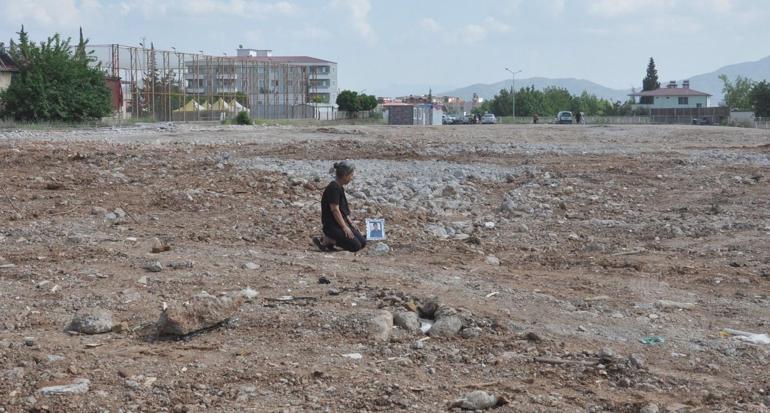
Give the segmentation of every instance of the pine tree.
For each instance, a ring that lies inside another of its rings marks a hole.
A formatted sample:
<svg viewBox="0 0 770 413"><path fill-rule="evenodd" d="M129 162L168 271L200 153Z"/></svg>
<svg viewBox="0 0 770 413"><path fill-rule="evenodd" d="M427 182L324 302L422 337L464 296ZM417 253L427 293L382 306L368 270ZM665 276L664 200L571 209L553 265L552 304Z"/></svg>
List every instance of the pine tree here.
<svg viewBox="0 0 770 413"><path fill-rule="evenodd" d="M654 60L651 56L649 62L647 69L647 74L643 81L643 91L651 91L660 88L657 70L655 64ZM649 97L643 96L640 100L640 104L653 104L653 97Z"/></svg>
<svg viewBox="0 0 770 413"><path fill-rule="evenodd" d="M658 75L654 60L651 56L649 62L647 69L647 74L643 81L643 91L649 91L658 89L660 86Z"/></svg>

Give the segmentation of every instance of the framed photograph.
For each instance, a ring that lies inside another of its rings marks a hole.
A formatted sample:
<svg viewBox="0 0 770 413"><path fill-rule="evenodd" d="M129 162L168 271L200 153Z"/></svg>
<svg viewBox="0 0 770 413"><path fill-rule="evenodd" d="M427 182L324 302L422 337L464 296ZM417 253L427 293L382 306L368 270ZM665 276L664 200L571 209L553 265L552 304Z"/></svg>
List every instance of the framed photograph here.
<svg viewBox="0 0 770 413"><path fill-rule="evenodd" d="M367 241L378 241L385 240L386 238L384 226L384 219L366 219L366 237Z"/></svg>

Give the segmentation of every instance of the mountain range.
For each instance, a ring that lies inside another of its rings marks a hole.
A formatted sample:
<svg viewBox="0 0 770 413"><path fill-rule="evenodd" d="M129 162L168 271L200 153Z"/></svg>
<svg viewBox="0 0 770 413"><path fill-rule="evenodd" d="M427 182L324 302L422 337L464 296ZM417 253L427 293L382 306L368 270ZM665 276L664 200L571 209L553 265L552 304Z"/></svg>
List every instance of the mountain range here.
<svg viewBox="0 0 770 413"><path fill-rule="evenodd" d="M756 81L765 80L770 80L770 55L757 61L740 63L722 67L714 71L690 77L690 88L713 95L711 101L714 106L723 99L722 82L718 77L722 74L726 74L731 80L738 76L747 77ZM565 78L553 78L533 77L533 78L516 79L516 90L522 87L533 86L539 90L553 86L567 89L572 95L579 95L584 91L605 99L626 101L631 89L613 89L585 79ZM474 93L485 99L491 99L502 89L509 89L511 85L511 78L499 82L488 84L475 84L464 87L435 94L442 96L457 96L467 100L471 99ZM661 84L664 88L669 81L661 78Z"/></svg>

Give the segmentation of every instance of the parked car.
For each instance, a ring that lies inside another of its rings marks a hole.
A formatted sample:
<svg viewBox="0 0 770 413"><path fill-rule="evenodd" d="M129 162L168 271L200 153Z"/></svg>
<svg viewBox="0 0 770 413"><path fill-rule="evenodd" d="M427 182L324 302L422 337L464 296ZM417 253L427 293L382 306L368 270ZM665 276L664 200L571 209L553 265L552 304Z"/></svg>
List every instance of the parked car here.
<svg viewBox="0 0 770 413"><path fill-rule="evenodd" d="M556 117L556 123L561 124L572 124L573 122L573 116L572 112L568 111L559 111Z"/></svg>
<svg viewBox="0 0 770 413"><path fill-rule="evenodd" d="M481 122L483 124L496 124L496 118L494 114L489 113L482 115Z"/></svg>
<svg viewBox="0 0 770 413"><path fill-rule="evenodd" d="M692 120L692 124L695 125L713 125L714 123L712 118L708 116L704 116L701 118L693 118Z"/></svg>
<svg viewBox="0 0 770 413"><path fill-rule="evenodd" d="M464 116L459 116L456 123L459 124L470 124L471 122L471 120L469 116L462 115Z"/></svg>

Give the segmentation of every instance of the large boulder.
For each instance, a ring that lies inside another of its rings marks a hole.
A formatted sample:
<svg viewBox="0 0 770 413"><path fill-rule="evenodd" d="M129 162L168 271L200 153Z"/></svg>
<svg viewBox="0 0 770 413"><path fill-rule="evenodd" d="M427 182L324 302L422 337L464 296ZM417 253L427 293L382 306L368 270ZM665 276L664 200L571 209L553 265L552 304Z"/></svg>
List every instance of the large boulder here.
<svg viewBox="0 0 770 413"><path fill-rule="evenodd" d="M216 297L204 292L194 296L185 303L173 303L163 311L157 324L159 336L184 336L225 323L237 313L242 302L242 297Z"/></svg>
<svg viewBox="0 0 770 413"><path fill-rule="evenodd" d="M413 312L409 311L401 311L394 314L393 319L396 326L407 331L416 331L420 330L421 323L417 314Z"/></svg>

